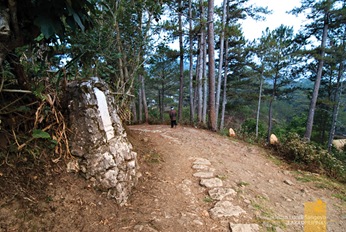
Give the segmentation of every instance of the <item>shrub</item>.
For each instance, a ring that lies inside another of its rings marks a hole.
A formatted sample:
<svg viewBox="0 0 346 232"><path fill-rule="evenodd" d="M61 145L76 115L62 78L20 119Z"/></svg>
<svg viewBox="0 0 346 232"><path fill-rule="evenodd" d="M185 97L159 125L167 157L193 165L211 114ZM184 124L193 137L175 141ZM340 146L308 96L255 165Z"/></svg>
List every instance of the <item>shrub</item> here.
<svg viewBox="0 0 346 232"><path fill-rule="evenodd" d="M246 120L242 123L240 130L236 132L240 138L241 136L243 140L248 142L251 143L257 142L258 143L264 143L264 142L266 139L266 132L267 134L265 127L263 123L259 122L258 131L258 136L256 139L256 119L251 118Z"/></svg>
<svg viewBox="0 0 346 232"><path fill-rule="evenodd" d="M241 127L241 132L247 134L255 134L256 132L256 119L251 118L246 120L245 120ZM258 133L259 137L265 137L266 135L266 130L264 124L261 122L259 122L258 129Z"/></svg>
<svg viewBox="0 0 346 232"><path fill-rule="evenodd" d="M224 128L220 130L219 133L220 135L224 136L228 136L229 134L229 130L225 128Z"/></svg>
<svg viewBox="0 0 346 232"><path fill-rule="evenodd" d="M278 154L288 161L292 161L298 164L303 166L303 168L309 171L321 173L325 174L331 177L344 182L346 181L346 175L345 164L340 160L317 145L312 143L308 143L304 141L300 138L298 134L292 133L287 136L286 140L276 146Z"/></svg>
<svg viewBox="0 0 346 232"><path fill-rule="evenodd" d="M307 115L303 114L299 115L297 115L292 118L289 123L286 127L286 131L290 133L296 133L301 136L303 136L305 132L306 127L306 123Z"/></svg>

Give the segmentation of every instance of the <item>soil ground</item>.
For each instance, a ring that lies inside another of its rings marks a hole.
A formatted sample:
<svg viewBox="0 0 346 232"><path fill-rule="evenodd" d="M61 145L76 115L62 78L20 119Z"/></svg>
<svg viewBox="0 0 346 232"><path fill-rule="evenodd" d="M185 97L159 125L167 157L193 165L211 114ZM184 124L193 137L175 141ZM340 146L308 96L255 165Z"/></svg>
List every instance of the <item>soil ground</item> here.
<svg viewBox="0 0 346 232"><path fill-rule="evenodd" d="M327 205L327 231L343 232L346 227L346 205L338 191L340 184L333 183L319 175L292 169L284 162L270 155L267 150L235 139L219 135L210 131L180 126L174 129L166 125L137 125L128 127L129 138L138 154L141 176L127 204L122 207L117 206L113 200L107 199L106 195L96 190L77 173L66 173L65 164L41 163L19 158L16 169L5 163L0 166L0 231L162 231L230 231L229 224L258 224L261 231L303 231L302 220L304 213L304 202L316 202L319 198ZM219 217L212 217L211 210L218 202L210 197L207 188L200 185L201 178L193 176L198 171L192 168L195 161L202 158L209 161L214 176L222 180L223 187L232 189L237 193L227 200L244 211L239 216Z"/></svg>

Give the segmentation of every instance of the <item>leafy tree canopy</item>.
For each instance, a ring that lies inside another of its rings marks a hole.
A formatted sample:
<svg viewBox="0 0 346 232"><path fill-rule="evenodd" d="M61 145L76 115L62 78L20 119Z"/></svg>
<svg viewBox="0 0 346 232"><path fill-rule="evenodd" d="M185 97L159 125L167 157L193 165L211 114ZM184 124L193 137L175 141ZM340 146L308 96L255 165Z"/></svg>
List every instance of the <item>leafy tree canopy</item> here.
<svg viewBox="0 0 346 232"><path fill-rule="evenodd" d="M1 64L7 54L17 47L22 46L31 42L41 34L43 35L45 39L52 41L59 39L63 39L65 35L65 29L68 27L75 29L79 28L83 30L91 26L91 18L90 14L92 13L94 4L93 4L88 0L37 0L2 0L0 2L1 18L6 19L1 22L10 26L9 37L0 41L0 48Z"/></svg>

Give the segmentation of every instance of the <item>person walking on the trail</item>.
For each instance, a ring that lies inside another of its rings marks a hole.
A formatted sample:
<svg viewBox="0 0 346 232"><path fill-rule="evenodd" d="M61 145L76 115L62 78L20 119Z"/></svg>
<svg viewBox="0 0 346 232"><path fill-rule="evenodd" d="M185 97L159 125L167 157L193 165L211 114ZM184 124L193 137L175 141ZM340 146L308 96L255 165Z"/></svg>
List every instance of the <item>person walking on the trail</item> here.
<svg viewBox="0 0 346 232"><path fill-rule="evenodd" d="M169 114L171 121L171 128L175 127L177 126L176 117L177 114L175 109L173 108L175 107L171 107L171 109L169 113Z"/></svg>

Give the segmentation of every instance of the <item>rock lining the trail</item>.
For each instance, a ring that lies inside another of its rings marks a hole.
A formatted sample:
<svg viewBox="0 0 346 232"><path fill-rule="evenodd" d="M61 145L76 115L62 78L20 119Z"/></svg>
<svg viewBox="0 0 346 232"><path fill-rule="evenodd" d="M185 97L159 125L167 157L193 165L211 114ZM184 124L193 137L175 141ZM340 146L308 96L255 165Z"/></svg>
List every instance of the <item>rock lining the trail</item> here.
<svg viewBox="0 0 346 232"><path fill-rule="evenodd" d="M233 216L237 217L241 215L242 214L247 214L245 213L247 212L240 207L235 205L234 206L232 202L228 201L219 201L221 202L217 202L214 207L210 210L210 213L212 218L229 217L233 217Z"/></svg>
<svg viewBox="0 0 346 232"><path fill-rule="evenodd" d="M214 177L214 173L212 172L197 172L192 175L195 177L206 178L210 178Z"/></svg>
<svg viewBox="0 0 346 232"><path fill-rule="evenodd" d="M205 186L203 187L209 188L222 187L223 185L223 181L218 178L211 178L209 179L201 179L200 181L200 185Z"/></svg>
<svg viewBox="0 0 346 232"><path fill-rule="evenodd" d="M209 166L205 165L196 164L192 166L193 169L198 170L204 170L209 169Z"/></svg>
<svg viewBox="0 0 346 232"><path fill-rule="evenodd" d="M230 228L231 232L258 232L260 228L259 228L258 224L234 224L230 223Z"/></svg>
<svg viewBox="0 0 346 232"><path fill-rule="evenodd" d="M232 197L236 195L236 191L230 188L215 188L208 191L209 195L213 200L217 200L219 201L223 199L228 196L232 196Z"/></svg>
<svg viewBox="0 0 346 232"><path fill-rule="evenodd" d="M197 158L194 162L193 164L196 165L203 165L207 166L211 165L211 162L209 160L202 158Z"/></svg>
<svg viewBox="0 0 346 232"><path fill-rule="evenodd" d="M192 169L197 171L192 176L201 178L199 183L202 186L209 189L208 193L211 199L217 201L213 208L211 208L208 214L212 219L232 217L235 218L239 217L241 215L246 215L246 211L239 206L233 204L230 200L233 200L233 197L237 194L235 190L231 188L223 187L223 180L214 177L214 170L216 169L211 168L211 164L209 160L202 158L196 158L193 164ZM233 224L231 221L229 224L231 231L236 232L255 232L259 231L259 225L255 224Z"/></svg>
<svg viewBox="0 0 346 232"><path fill-rule="evenodd" d="M288 180L284 180L283 182L288 185L293 186L294 184L292 181Z"/></svg>

